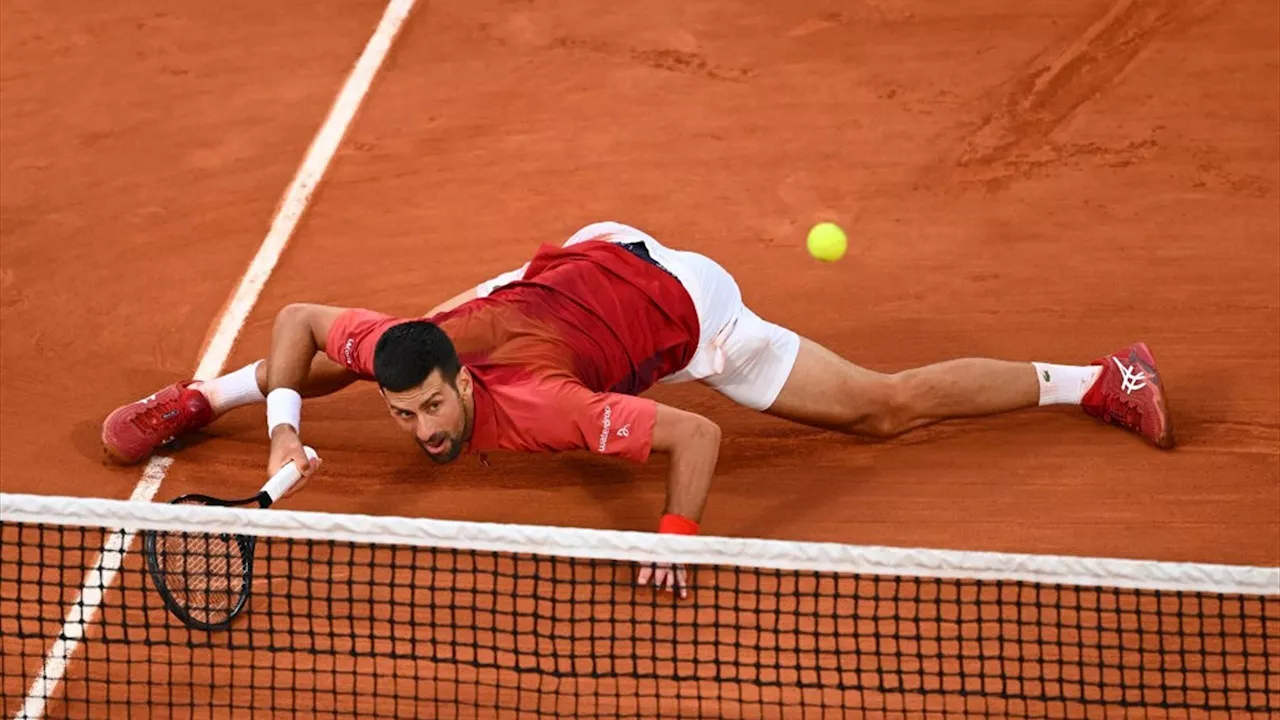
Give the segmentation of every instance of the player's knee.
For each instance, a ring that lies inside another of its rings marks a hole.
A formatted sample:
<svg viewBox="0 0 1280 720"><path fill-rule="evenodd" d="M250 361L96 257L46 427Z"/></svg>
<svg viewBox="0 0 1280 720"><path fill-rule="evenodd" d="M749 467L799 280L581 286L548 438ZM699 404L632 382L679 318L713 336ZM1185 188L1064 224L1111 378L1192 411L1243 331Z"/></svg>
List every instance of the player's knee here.
<svg viewBox="0 0 1280 720"><path fill-rule="evenodd" d="M857 433L877 438L893 438L905 432L912 426L913 412L911 378L901 375L883 375L874 382L864 385L859 403L863 410L853 430Z"/></svg>
<svg viewBox="0 0 1280 720"><path fill-rule="evenodd" d="M688 429L688 433L692 436L715 446L719 446L722 439L722 432L720 426L710 419L703 417L698 417L698 422L692 423Z"/></svg>
<svg viewBox="0 0 1280 720"><path fill-rule="evenodd" d="M298 302L285 305L277 312L275 319L275 323L290 324L299 322L305 318L312 305L308 303L302 303Z"/></svg>

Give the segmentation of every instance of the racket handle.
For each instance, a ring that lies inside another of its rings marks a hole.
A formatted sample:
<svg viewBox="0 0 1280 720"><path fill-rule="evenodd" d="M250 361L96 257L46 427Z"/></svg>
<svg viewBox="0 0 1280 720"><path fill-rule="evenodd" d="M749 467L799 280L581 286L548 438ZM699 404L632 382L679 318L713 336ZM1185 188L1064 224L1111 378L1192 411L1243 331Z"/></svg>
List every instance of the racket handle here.
<svg viewBox="0 0 1280 720"><path fill-rule="evenodd" d="M288 492L301 477L301 473L291 460L283 466L275 475L271 477L263 487L261 491L267 494L272 504ZM310 446L304 446L304 452L309 460L317 459L317 454Z"/></svg>

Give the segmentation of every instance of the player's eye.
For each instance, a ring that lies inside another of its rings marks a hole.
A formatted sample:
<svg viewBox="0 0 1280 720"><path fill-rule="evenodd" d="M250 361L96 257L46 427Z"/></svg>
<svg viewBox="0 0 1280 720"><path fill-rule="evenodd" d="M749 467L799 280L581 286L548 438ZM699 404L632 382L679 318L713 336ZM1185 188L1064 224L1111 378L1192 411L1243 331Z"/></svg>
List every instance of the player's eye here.
<svg viewBox="0 0 1280 720"><path fill-rule="evenodd" d="M400 409L396 409L396 415L402 418L409 419L413 417L415 413Z"/></svg>
<svg viewBox="0 0 1280 720"><path fill-rule="evenodd" d="M440 401L435 401L430 404L428 408L430 412L437 412L440 408L442 404Z"/></svg>

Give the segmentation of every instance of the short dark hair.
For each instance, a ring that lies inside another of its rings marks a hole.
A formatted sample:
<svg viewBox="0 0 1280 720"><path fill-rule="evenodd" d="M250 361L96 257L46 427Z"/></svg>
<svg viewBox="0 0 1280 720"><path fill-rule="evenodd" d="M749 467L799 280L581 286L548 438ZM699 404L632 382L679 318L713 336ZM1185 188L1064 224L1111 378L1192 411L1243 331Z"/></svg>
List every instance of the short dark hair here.
<svg viewBox="0 0 1280 720"><path fill-rule="evenodd" d="M373 363L375 379L381 387L393 392L401 392L420 385L437 368L446 382L453 386L461 366L453 344L449 338L437 325L425 320L416 320L394 325L385 331L376 344Z"/></svg>

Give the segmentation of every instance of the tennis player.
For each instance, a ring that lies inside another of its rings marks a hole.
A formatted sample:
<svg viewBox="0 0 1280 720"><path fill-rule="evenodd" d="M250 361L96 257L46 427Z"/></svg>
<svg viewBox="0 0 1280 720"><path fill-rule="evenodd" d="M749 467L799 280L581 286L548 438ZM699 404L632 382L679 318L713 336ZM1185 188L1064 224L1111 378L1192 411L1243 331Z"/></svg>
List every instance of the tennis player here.
<svg viewBox="0 0 1280 720"><path fill-rule="evenodd" d="M1174 444L1165 393L1151 352L1142 342L1084 366L969 358L888 374L863 369L810 340L762 318L745 306L737 283L723 267L704 255L671 249L635 227L605 221L582 228L561 246L543 245L526 265L471 288L414 320L371 311L300 303L286 306L276 316L268 357L208 382L177 382L142 400L119 407L104 420L102 440L109 455L121 462L138 462L178 436L198 430L232 409L265 401L270 449L268 475L292 460L309 476L316 470L304 454L300 435L302 398L331 394L356 380L374 380L393 420L437 463L449 463L464 452L507 451L544 452L582 450L644 463L654 451L670 456L666 508L657 525L658 533L696 534L718 459L721 431L711 419L638 396L657 383L700 381L748 408L811 426L884 439L942 420L987 415L1044 405L1079 405L1086 414L1131 431L1160 449ZM667 589L684 586L682 574L662 567L642 569L639 581Z"/></svg>

